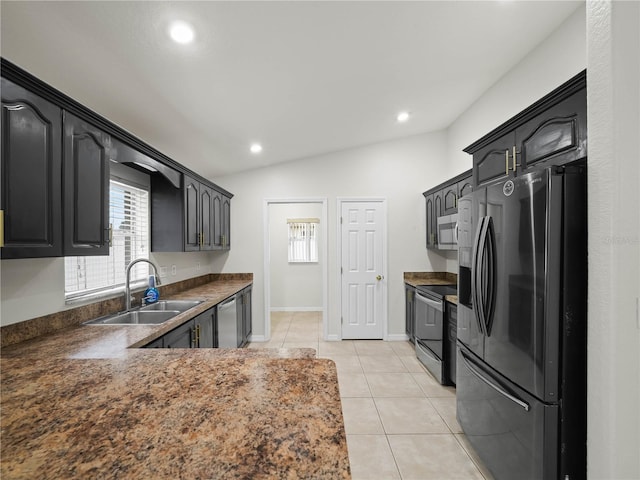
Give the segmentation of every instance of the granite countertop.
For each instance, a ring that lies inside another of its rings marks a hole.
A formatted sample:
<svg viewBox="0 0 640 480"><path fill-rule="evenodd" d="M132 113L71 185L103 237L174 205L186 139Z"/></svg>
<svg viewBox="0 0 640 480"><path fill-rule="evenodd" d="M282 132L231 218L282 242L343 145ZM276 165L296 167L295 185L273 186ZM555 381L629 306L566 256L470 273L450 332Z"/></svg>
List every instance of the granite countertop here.
<svg viewBox="0 0 640 480"><path fill-rule="evenodd" d="M1 379L1 478L254 478L351 478L335 364L330 360L312 358L316 352L310 349L148 349L130 348L145 344L252 283L244 281L210 283L173 295L177 298L199 298L207 301L160 326L79 325L3 348L0 357Z"/></svg>
<svg viewBox="0 0 640 480"><path fill-rule="evenodd" d="M445 298L446 301L457 305L458 303L458 296L456 295L446 295Z"/></svg>
<svg viewBox="0 0 640 480"><path fill-rule="evenodd" d="M449 272L404 272L404 282L409 285L416 287L422 285L440 285L457 284L457 275Z"/></svg>

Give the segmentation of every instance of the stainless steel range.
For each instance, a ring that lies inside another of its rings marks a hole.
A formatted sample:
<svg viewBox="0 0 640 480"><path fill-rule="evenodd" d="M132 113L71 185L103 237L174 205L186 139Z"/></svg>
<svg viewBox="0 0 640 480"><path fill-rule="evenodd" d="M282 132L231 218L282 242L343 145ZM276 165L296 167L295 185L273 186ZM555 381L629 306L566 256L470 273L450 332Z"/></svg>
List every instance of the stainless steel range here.
<svg viewBox="0 0 640 480"><path fill-rule="evenodd" d="M444 344L446 337L444 321L445 303L445 295L457 295L457 287L454 283L447 285L421 285L416 288L415 307L415 331L416 341L415 345L417 358L436 378L441 384L446 385L452 384L446 369L444 358Z"/></svg>

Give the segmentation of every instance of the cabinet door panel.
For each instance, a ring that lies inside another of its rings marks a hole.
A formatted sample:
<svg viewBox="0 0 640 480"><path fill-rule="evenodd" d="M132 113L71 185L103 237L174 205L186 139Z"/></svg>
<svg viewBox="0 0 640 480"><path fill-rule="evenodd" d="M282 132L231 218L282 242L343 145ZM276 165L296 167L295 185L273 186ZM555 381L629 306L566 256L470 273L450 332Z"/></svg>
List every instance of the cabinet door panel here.
<svg viewBox="0 0 640 480"><path fill-rule="evenodd" d="M435 244L434 213L433 194L425 196L426 216L426 244L427 248L434 248Z"/></svg>
<svg viewBox="0 0 640 480"><path fill-rule="evenodd" d="M515 144L515 133L510 132L489 145L479 150L473 154L473 184L474 188L481 185L513 176L511 152ZM507 151L509 155L508 160L506 156Z"/></svg>
<svg viewBox="0 0 640 480"><path fill-rule="evenodd" d="M164 348L193 348L194 344L194 334L193 329L195 324L194 320L191 320L164 335Z"/></svg>
<svg viewBox="0 0 640 480"><path fill-rule="evenodd" d="M200 214L199 203L199 183L191 178L184 175L184 182L185 220L185 251L195 251L200 250L199 241L200 225L199 212Z"/></svg>
<svg viewBox="0 0 640 480"><path fill-rule="evenodd" d="M109 251L108 239L109 235L108 221L109 217L109 137L96 128L65 111L64 124L65 131L64 158L64 195L65 255L108 255Z"/></svg>
<svg viewBox="0 0 640 480"><path fill-rule="evenodd" d="M222 233L223 237L222 242L222 249L230 249L230 198L226 197L223 197L222 214L223 212L222 229Z"/></svg>
<svg viewBox="0 0 640 480"><path fill-rule="evenodd" d="M213 222L213 234L213 244L216 249L221 249L222 247L224 220L223 218L222 195L219 193L214 191L213 194L212 204Z"/></svg>
<svg viewBox="0 0 640 480"><path fill-rule="evenodd" d="M252 332L252 288L250 287L245 290L244 315L244 338L247 342Z"/></svg>
<svg viewBox="0 0 640 480"><path fill-rule="evenodd" d="M442 193L443 199L443 215L449 215L457 213L457 202L458 194L457 183L445 188Z"/></svg>
<svg viewBox="0 0 640 480"><path fill-rule="evenodd" d="M214 213L213 209L214 195L214 190L201 184L200 189L201 224L202 242L200 246L200 250L213 250L214 246L213 239L214 231Z"/></svg>
<svg viewBox="0 0 640 480"><path fill-rule="evenodd" d="M62 255L62 210L61 183L62 151L61 142L62 130L61 109L2 78L2 133L1 137L2 153L2 192L1 207L4 212L4 245L1 258L49 257Z"/></svg>
<svg viewBox="0 0 640 480"><path fill-rule="evenodd" d="M516 137L520 150L520 161L524 168L529 168L539 162L563 163L585 157L587 153L586 148L586 101L584 89L527 122L516 130Z"/></svg>
<svg viewBox="0 0 640 480"><path fill-rule="evenodd" d="M469 194L473 191L472 180L471 176L469 178L462 180L458 183L458 198L461 198Z"/></svg>
<svg viewBox="0 0 640 480"><path fill-rule="evenodd" d="M214 348L214 319L215 307L199 315L195 319L195 325L198 338L198 348Z"/></svg>

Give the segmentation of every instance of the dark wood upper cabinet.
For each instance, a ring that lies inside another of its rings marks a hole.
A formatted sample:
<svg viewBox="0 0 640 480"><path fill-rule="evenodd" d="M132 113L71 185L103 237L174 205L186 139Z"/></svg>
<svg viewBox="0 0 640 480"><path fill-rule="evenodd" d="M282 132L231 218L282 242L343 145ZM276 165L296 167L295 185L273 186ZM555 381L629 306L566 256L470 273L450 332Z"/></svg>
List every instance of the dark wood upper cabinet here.
<svg viewBox="0 0 640 480"><path fill-rule="evenodd" d="M458 200L462 195L466 195L472 191L472 174L470 169L423 193L425 198L426 214L426 244L428 249L439 249L437 221L438 217L456 214L458 211Z"/></svg>
<svg viewBox="0 0 640 480"><path fill-rule="evenodd" d="M21 258L61 256L63 250L62 227L62 201L61 188L62 166L62 112L60 108L3 78L1 85L2 105L1 130L2 165L1 170L1 209L4 213L4 245L1 251L2 258Z"/></svg>
<svg viewBox="0 0 640 480"><path fill-rule="evenodd" d="M199 181L187 175L183 175L182 188L176 188L163 175L156 174L151 177L151 209L152 251L178 252L183 251L197 251L216 250L228 247L228 243L223 247L225 224L229 224L230 203L228 198L210 186Z"/></svg>
<svg viewBox="0 0 640 480"><path fill-rule="evenodd" d="M537 164L555 164L557 158L562 164L585 157L587 153L586 122L587 117L585 92L584 90L572 95L567 99L543 112L516 129L516 143L520 148L520 161L525 169Z"/></svg>
<svg viewBox="0 0 640 480"><path fill-rule="evenodd" d="M426 216L426 245L427 249L436 248L435 220L434 213L434 198L433 194L425 196Z"/></svg>
<svg viewBox="0 0 640 480"><path fill-rule="evenodd" d="M442 192L443 201L443 205L444 215L449 215L457 213L457 209L458 191L457 182L444 188Z"/></svg>
<svg viewBox="0 0 640 480"><path fill-rule="evenodd" d="M513 176L526 173L532 168L551 165L562 165L586 157L587 153L587 115L586 92L586 72L583 71L544 97L468 147L463 150L473 155L473 178L475 187L503 180Z"/></svg>
<svg viewBox="0 0 640 480"><path fill-rule="evenodd" d="M510 132L502 137L497 139L489 145L478 150L473 157L473 185L477 186L505 179L509 177L513 177L515 173L512 167L512 151L515 144L515 132Z"/></svg>
<svg viewBox="0 0 640 480"><path fill-rule="evenodd" d="M2 114L0 123L2 164L0 172L0 207L5 246L0 249L1 258L53 257L64 255L109 255L109 201L110 161L125 163L151 176L151 213L152 251L178 252L192 250L228 249L230 244L230 200L233 195L171 159L126 131L5 59L0 57L2 73ZM183 187L183 178L192 185L191 189Z"/></svg>
<svg viewBox="0 0 640 480"><path fill-rule="evenodd" d="M110 136L86 122L65 111L63 115L64 135L64 173L63 184L64 206L64 255L109 255L109 161L109 152Z"/></svg>
<svg viewBox="0 0 640 480"><path fill-rule="evenodd" d="M461 198L469 194L473 191L472 176L471 178L471 174L469 177L462 180L458 182L458 198Z"/></svg>
<svg viewBox="0 0 640 480"><path fill-rule="evenodd" d="M200 250L200 190L200 183L185 175L183 188L184 198L184 216L185 232L184 251L196 251Z"/></svg>

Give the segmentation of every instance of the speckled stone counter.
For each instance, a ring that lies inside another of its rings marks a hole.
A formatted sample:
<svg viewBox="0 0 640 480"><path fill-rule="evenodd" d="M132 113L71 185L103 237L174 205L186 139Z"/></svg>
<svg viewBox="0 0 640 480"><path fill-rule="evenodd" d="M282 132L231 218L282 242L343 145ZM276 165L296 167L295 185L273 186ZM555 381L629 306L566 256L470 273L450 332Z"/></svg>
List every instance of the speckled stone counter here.
<svg viewBox="0 0 640 480"><path fill-rule="evenodd" d="M180 298L202 298L206 302L160 326L79 325L1 349L1 475L2 479L65 478L314 479L349 479L350 471L335 364L330 360L313 358L314 350L244 349L147 349L129 348L145 344L244 287L241 282L233 285L203 285L175 295Z"/></svg>
<svg viewBox="0 0 640 480"><path fill-rule="evenodd" d="M457 284L457 275L449 272L404 272L404 281L405 283L415 287L421 285L438 285Z"/></svg>
<svg viewBox="0 0 640 480"><path fill-rule="evenodd" d="M446 301L452 303L456 305L458 304L458 296L456 295L446 295L445 298Z"/></svg>

